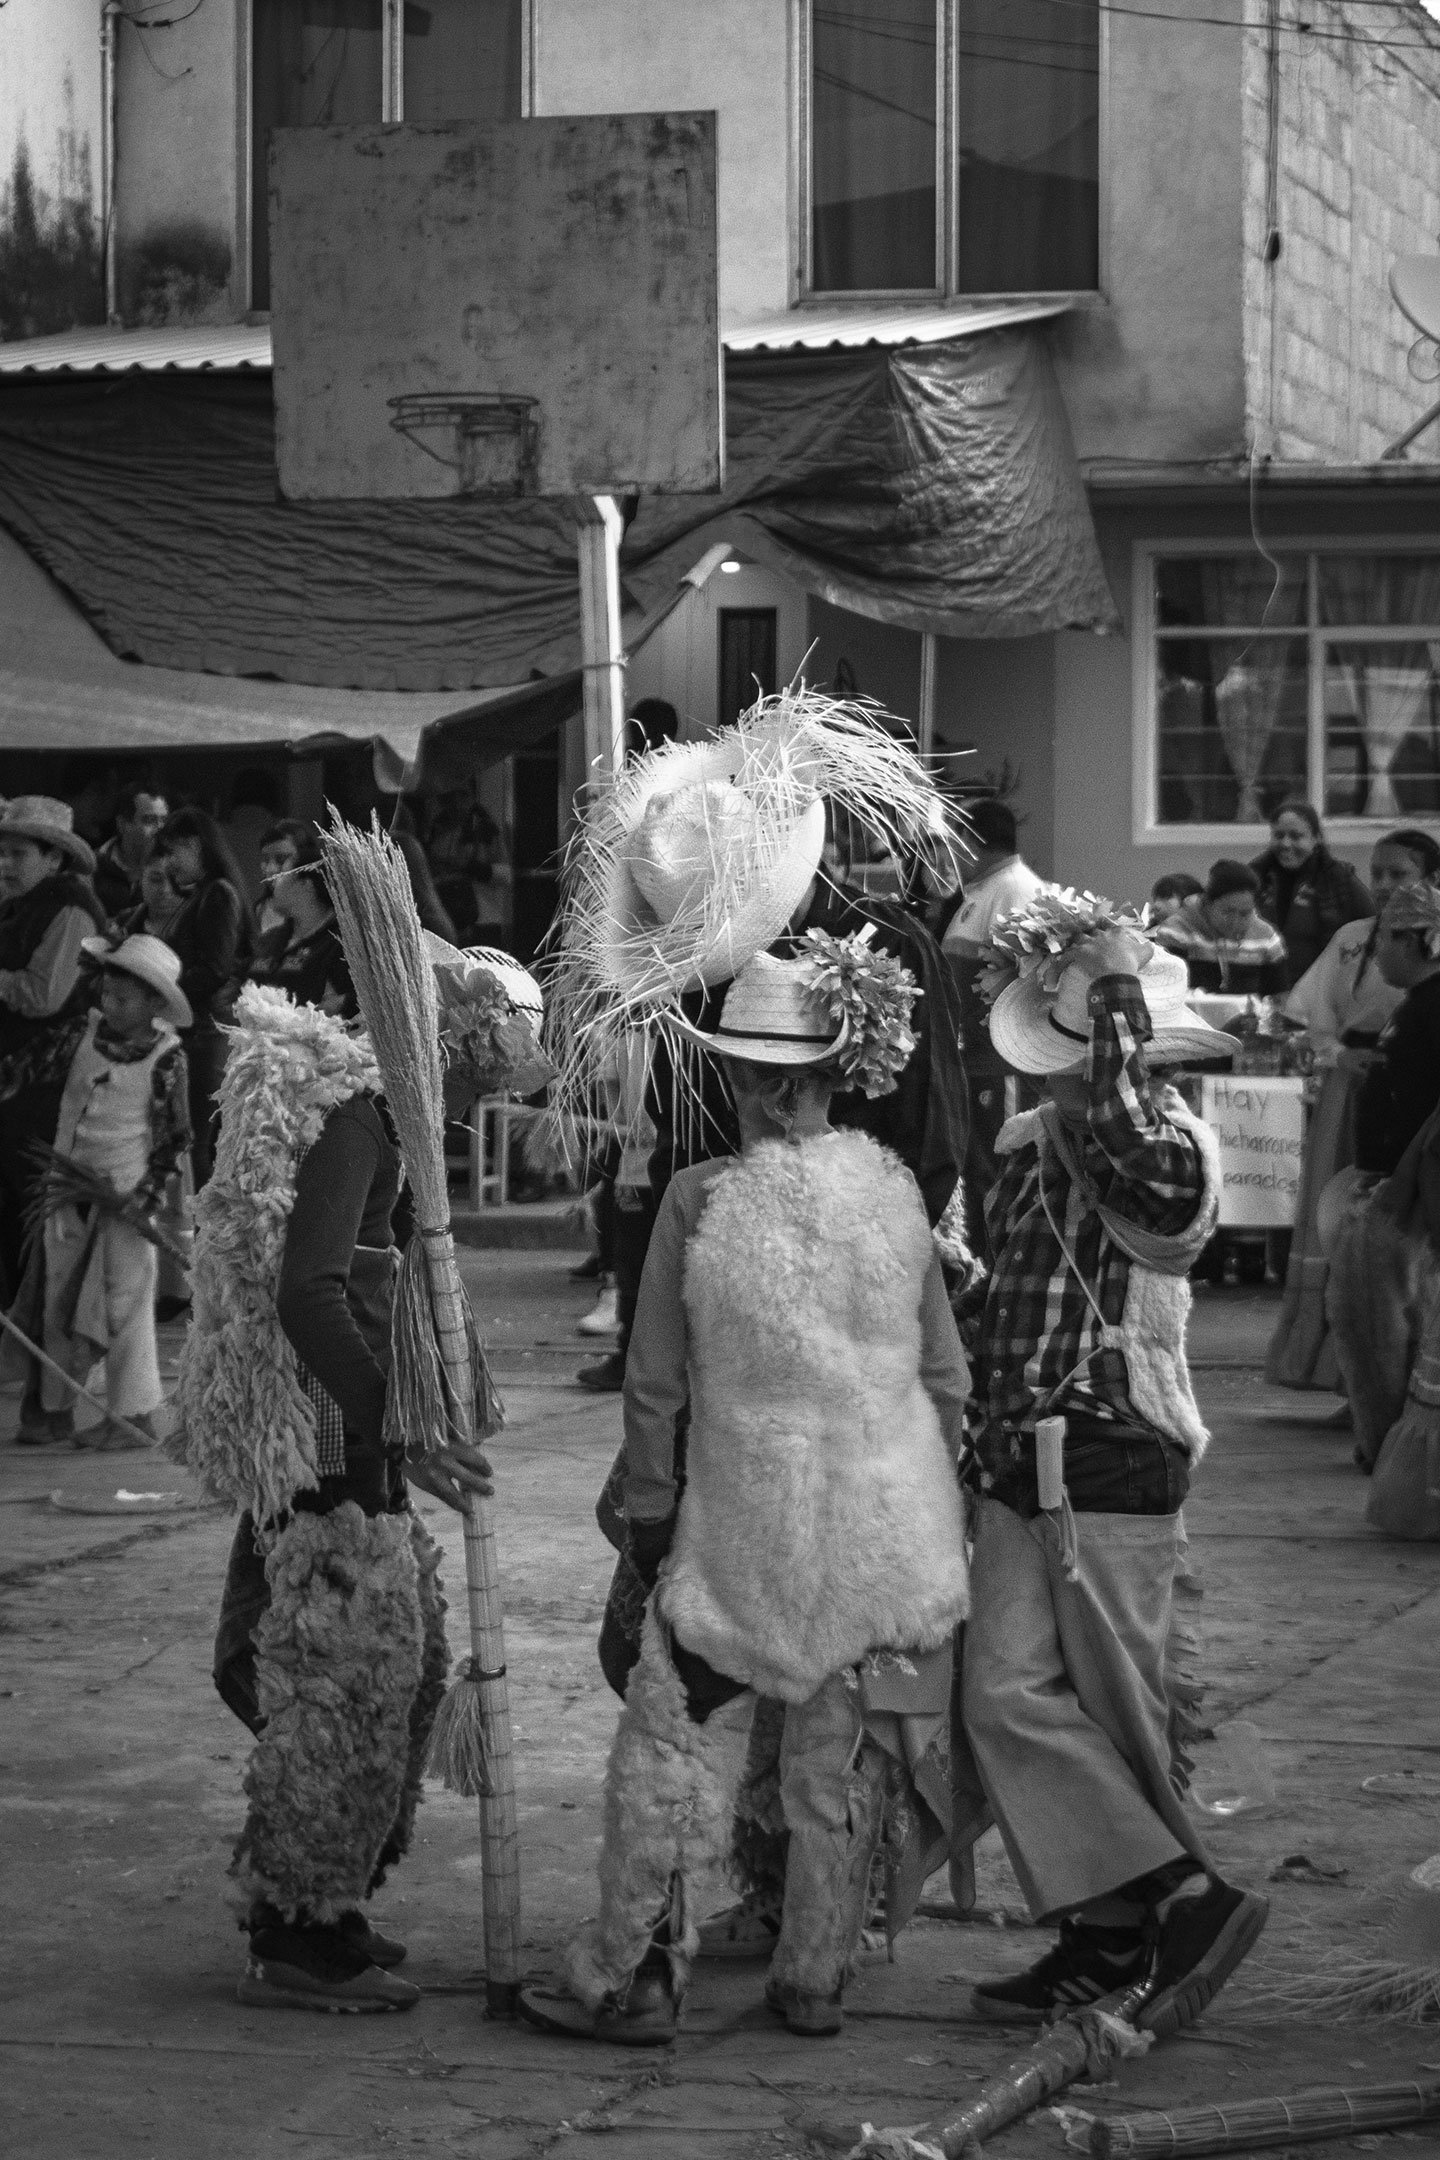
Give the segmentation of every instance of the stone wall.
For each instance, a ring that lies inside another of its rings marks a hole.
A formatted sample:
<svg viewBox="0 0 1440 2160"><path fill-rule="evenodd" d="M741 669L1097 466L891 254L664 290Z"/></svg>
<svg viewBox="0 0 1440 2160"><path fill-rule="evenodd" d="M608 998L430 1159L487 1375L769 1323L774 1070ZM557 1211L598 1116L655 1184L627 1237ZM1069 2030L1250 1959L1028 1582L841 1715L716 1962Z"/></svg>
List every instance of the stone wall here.
<svg viewBox="0 0 1440 2160"><path fill-rule="evenodd" d="M1245 168L1244 256L1247 398L1254 448L1279 459L1371 462L1412 423L1440 391L1411 377L1406 360L1416 335L1390 297L1386 278L1397 255L1440 252L1440 27L1417 5L1392 11L1322 0L1304 10L1312 35L1283 30L1272 82L1265 0L1249 0L1243 79ZM1278 91L1273 213L1281 247L1274 263L1266 263L1269 98ZM1411 458L1440 459L1439 427L1415 444Z"/></svg>

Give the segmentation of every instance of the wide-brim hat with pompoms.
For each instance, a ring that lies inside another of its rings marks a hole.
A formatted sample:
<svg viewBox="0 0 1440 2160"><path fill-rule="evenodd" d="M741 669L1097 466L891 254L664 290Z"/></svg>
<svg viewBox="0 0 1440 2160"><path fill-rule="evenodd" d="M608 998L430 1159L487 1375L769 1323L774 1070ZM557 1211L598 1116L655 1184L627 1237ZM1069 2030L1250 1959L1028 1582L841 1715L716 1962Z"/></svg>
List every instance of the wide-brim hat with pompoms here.
<svg viewBox="0 0 1440 2160"><path fill-rule="evenodd" d="M1048 990L1040 970L1024 975L1001 991L989 1015L991 1042L1001 1059L1017 1072L1039 1076L1075 1070L1084 1064L1091 1032L1088 998L1091 978L1073 965L1063 971L1055 991ZM1144 1052L1150 1065L1211 1062L1234 1054L1235 1040L1199 1017L1187 1004L1188 974L1183 960L1154 946L1138 977L1153 1031Z"/></svg>
<svg viewBox="0 0 1440 2160"><path fill-rule="evenodd" d="M538 1046L544 1015L543 997L538 981L509 954L490 947L458 948L431 931L421 931L435 974L442 1044L448 1056L471 1066L482 1093L511 1093L522 1097L537 1092L553 1076L554 1068Z"/></svg>

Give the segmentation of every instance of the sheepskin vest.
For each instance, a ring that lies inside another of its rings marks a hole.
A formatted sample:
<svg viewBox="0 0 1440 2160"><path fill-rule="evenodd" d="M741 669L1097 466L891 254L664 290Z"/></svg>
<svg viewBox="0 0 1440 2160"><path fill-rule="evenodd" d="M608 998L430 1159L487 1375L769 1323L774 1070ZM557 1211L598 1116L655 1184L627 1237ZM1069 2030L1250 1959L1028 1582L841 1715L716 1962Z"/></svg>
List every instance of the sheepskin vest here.
<svg viewBox="0 0 1440 2160"><path fill-rule="evenodd" d="M290 1506L296 1493L318 1485L314 1409L300 1386L293 1349L280 1326L275 1303L300 1157L314 1144L329 1112L361 1091L379 1091L381 1082L368 1041L316 1007L295 1005L283 991L250 984L240 994L219 1101L221 1122L214 1173L196 1202L197 1236L192 1274L192 1321L180 1363L177 1396L180 1420L165 1450L194 1471L208 1495L264 1523Z"/></svg>
<svg viewBox="0 0 1440 2160"><path fill-rule="evenodd" d="M689 1324L691 1413L685 1486L671 1557L661 1580L660 1608L682 1645L768 1696L799 1702L872 1647L928 1649L944 1641L968 1607L962 1510L953 1461L921 1379L920 1298L932 1252L930 1230L914 1179L898 1159L865 1134L835 1132L795 1145L764 1144L717 1178L686 1254L684 1292Z"/></svg>
<svg viewBox="0 0 1440 2160"><path fill-rule="evenodd" d="M1134 1411L1145 1423L1186 1450L1192 1468L1201 1460L1210 1440L1192 1390L1185 1352L1185 1334L1191 1302L1188 1270L1214 1229L1221 1183L1218 1143L1209 1128L1193 1116L1175 1090L1166 1088L1160 1104L1165 1118L1192 1135L1204 1169L1204 1196L1191 1226L1174 1237L1163 1237L1101 1209L1107 1232L1127 1258L1128 1272L1121 1322L1097 1329L1099 1347L1120 1350L1125 1362L1128 1392ZM1053 1145L1044 1108L1019 1114L1003 1124L996 1142L997 1155L1008 1156L1030 1146L1051 1150Z"/></svg>

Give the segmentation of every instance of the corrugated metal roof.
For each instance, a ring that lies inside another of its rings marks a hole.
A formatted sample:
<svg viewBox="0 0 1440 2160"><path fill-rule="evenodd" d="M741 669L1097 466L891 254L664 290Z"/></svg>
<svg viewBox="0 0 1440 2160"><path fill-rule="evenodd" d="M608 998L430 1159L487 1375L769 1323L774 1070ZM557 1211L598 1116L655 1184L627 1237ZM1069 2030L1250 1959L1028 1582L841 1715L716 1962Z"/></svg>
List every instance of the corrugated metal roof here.
<svg viewBox="0 0 1440 2160"><path fill-rule="evenodd" d="M798 308L778 317L724 331L724 346L730 352L814 350L931 343L1067 313L1072 301L1062 297L920 307L853 308L822 313Z"/></svg>
<svg viewBox="0 0 1440 2160"><path fill-rule="evenodd" d="M273 363L269 323L165 327L133 330L104 327L0 344L0 373L103 373L132 371L266 369ZM800 309L724 332L725 348L736 353L834 349L929 343L1065 313L1069 299L1011 300L944 307L861 307L823 312Z"/></svg>
<svg viewBox="0 0 1440 2160"><path fill-rule="evenodd" d="M75 373L254 368L270 368L272 357L269 324L239 324L166 327L135 330L102 327L0 344L0 372Z"/></svg>

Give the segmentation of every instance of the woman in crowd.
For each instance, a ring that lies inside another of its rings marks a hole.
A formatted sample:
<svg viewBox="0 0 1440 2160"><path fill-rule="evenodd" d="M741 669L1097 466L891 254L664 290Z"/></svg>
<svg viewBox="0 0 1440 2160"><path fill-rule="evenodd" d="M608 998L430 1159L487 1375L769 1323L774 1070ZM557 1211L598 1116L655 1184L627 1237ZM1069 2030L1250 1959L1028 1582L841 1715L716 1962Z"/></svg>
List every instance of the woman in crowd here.
<svg viewBox="0 0 1440 2160"><path fill-rule="evenodd" d="M1440 1537L1440 1513L1425 1464L1440 1445L1440 1110L1440 891L1427 882L1396 889L1386 904L1377 947L1378 966L1403 1000L1384 1029L1355 1099L1355 1168L1332 1183L1321 1209L1321 1231L1329 1247L1331 1268L1326 1304L1356 1433L1356 1459L1366 1471L1384 1472L1395 1449L1408 1450L1410 1462L1390 1461L1383 1502L1378 1474L1369 1517L1398 1536Z"/></svg>
<svg viewBox="0 0 1440 2160"><path fill-rule="evenodd" d="M1186 961L1190 989L1236 996L1273 994L1286 987L1288 956L1279 934L1256 913L1260 880L1253 869L1237 861L1221 859L1212 866L1203 890L1183 900L1173 914L1154 927L1155 941Z"/></svg>
<svg viewBox="0 0 1440 2160"><path fill-rule="evenodd" d="M1345 924L1373 914L1370 898L1355 871L1326 847L1319 815L1303 798L1289 798L1279 806L1271 822L1271 846L1251 864L1259 876L1258 906L1260 914L1280 932L1288 956L1287 987L1294 984L1315 962L1335 934Z"/></svg>
<svg viewBox="0 0 1440 2160"><path fill-rule="evenodd" d="M355 1017L357 1004L325 878L319 845L312 833L292 851L289 866L273 879L269 901L284 935L282 943L252 965L249 979L265 982L288 993L297 1003L317 1005L343 1019Z"/></svg>
<svg viewBox="0 0 1440 2160"><path fill-rule="evenodd" d="M212 817L197 809L182 809L169 817L158 838L156 852L180 903L164 935L182 961L180 987L194 1014L194 1026L183 1038L189 1067L192 1150L196 1189L203 1187L213 1166L216 1102L226 1057L226 1040L219 1027L235 985L248 965L254 946L254 929L243 878L230 848Z"/></svg>
<svg viewBox="0 0 1440 2160"><path fill-rule="evenodd" d="M1371 854L1368 885L1377 916L1343 925L1291 993L1284 1013L1304 1027L1324 1080L1307 1132L1303 1177L1281 1311L1267 1357L1267 1378L1276 1385L1333 1390L1338 1383L1334 1346L1327 1327L1324 1308L1328 1263L1318 1237L1316 1210L1328 1181L1353 1160L1354 1097L1371 1062L1377 1039L1405 994L1382 973L1377 954L1382 912L1391 893L1402 886L1440 880L1440 845L1422 831L1401 829L1379 840Z"/></svg>

